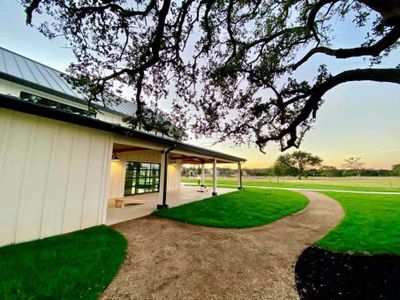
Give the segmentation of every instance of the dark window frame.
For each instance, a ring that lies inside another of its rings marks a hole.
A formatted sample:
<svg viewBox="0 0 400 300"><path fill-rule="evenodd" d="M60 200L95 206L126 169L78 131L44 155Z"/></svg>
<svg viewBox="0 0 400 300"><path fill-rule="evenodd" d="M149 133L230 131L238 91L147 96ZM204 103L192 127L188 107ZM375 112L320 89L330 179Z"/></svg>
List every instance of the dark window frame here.
<svg viewBox="0 0 400 300"><path fill-rule="evenodd" d="M141 194L152 193L159 192L160 184L160 178L161 164L152 162L126 161L125 171L126 170L125 176L124 191L124 196L129 196ZM144 169L142 165L145 165L148 163L149 167ZM130 165L133 165L133 169L129 169ZM158 166L158 168L153 168L153 166ZM139 192L139 190L144 190L143 192Z"/></svg>

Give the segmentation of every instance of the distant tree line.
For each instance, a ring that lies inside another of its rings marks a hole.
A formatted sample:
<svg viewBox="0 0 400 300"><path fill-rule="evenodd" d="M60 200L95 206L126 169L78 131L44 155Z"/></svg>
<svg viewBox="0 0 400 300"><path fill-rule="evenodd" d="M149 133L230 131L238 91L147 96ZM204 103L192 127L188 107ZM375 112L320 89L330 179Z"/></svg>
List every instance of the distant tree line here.
<svg viewBox="0 0 400 300"><path fill-rule="evenodd" d="M290 176L297 177L300 179L304 177L337 177L372 176L378 176L382 177L395 176L400 176L400 164L394 164L391 169L379 169L363 168L364 162L362 162L360 158L351 157L345 160L342 168L332 166L322 165L323 160L319 157L303 151L295 151L291 153L279 156L271 168L243 168L243 175L254 177L275 176L279 177L284 176ZM182 176L188 177L201 175L201 171L200 167L188 166L184 166L182 169ZM218 176L231 177L237 176L237 169L228 168L218 168ZM212 169L205 169L205 175L208 176L212 174Z"/></svg>
<svg viewBox="0 0 400 300"><path fill-rule="evenodd" d="M341 169L331 166L322 166L318 168L311 168L305 171L304 177L338 177L373 176L387 177L390 176L400 176L400 163L399 168L390 170L388 169L367 169L365 168L360 170L356 169ZM270 168L246 168L243 170L246 175L251 176L289 176L298 177L298 171L293 168L283 168L274 166Z"/></svg>

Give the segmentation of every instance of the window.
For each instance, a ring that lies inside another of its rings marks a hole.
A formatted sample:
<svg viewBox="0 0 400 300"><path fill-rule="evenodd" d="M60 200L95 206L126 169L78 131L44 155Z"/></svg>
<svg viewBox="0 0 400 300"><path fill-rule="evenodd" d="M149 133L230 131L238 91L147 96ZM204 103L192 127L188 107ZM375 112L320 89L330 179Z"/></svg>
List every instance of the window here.
<svg viewBox="0 0 400 300"><path fill-rule="evenodd" d="M39 104L53 108L59 110L75 114L83 116L95 118L97 114L93 111L81 109L52 100L21 91L20 95L20 99L24 100L25 101Z"/></svg>
<svg viewBox="0 0 400 300"><path fill-rule="evenodd" d="M134 162L128 161L126 168L125 185L124 194L125 196L144 193L155 192L159 192L160 168L160 164L150 163L146 163Z"/></svg>

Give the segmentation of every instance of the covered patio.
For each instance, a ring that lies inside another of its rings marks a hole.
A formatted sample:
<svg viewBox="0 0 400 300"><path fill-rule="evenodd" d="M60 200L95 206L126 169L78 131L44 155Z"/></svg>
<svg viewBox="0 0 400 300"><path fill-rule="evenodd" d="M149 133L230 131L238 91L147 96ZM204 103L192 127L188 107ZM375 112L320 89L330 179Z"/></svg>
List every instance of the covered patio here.
<svg viewBox="0 0 400 300"><path fill-rule="evenodd" d="M237 189L229 189L217 188L218 164L237 164L238 170L238 188L242 189L241 170L241 165L246 159L182 143L161 137L142 133L143 139L118 135L114 135L113 139L112 158L110 169L108 196L106 203L104 223L110 225L149 215L156 209L164 209L234 191ZM198 165L199 187L181 185L181 171L184 164ZM204 184L206 164L212 167L212 188L206 188Z"/></svg>
<svg viewBox="0 0 400 300"><path fill-rule="evenodd" d="M106 224L111 225L133 219L135 219L149 215L157 209L157 205L160 198L159 193L148 193L146 194L142 194L126 197L127 198L133 199L138 203L143 202L140 204L134 204L128 205L122 208L120 207L116 207L114 203L109 202L107 212ZM199 192L199 187L195 186L182 186L180 189L167 192L168 202L169 207L173 207L207 198L212 197L212 189L208 189L203 192ZM235 191L238 189L219 188L218 192L220 195Z"/></svg>

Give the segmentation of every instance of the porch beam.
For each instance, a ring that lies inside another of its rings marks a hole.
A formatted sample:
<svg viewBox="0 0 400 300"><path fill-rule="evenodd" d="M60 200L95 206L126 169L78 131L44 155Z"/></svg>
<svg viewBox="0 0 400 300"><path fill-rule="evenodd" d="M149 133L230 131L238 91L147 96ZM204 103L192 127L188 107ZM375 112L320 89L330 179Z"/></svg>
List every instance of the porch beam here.
<svg viewBox="0 0 400 300"><path fill-rule="evenodd" d="M128 148L115 149L114 151L115 153L130 152L146 150L153 151L153 149L151 149L140 147L126 147Z"/></svg>

